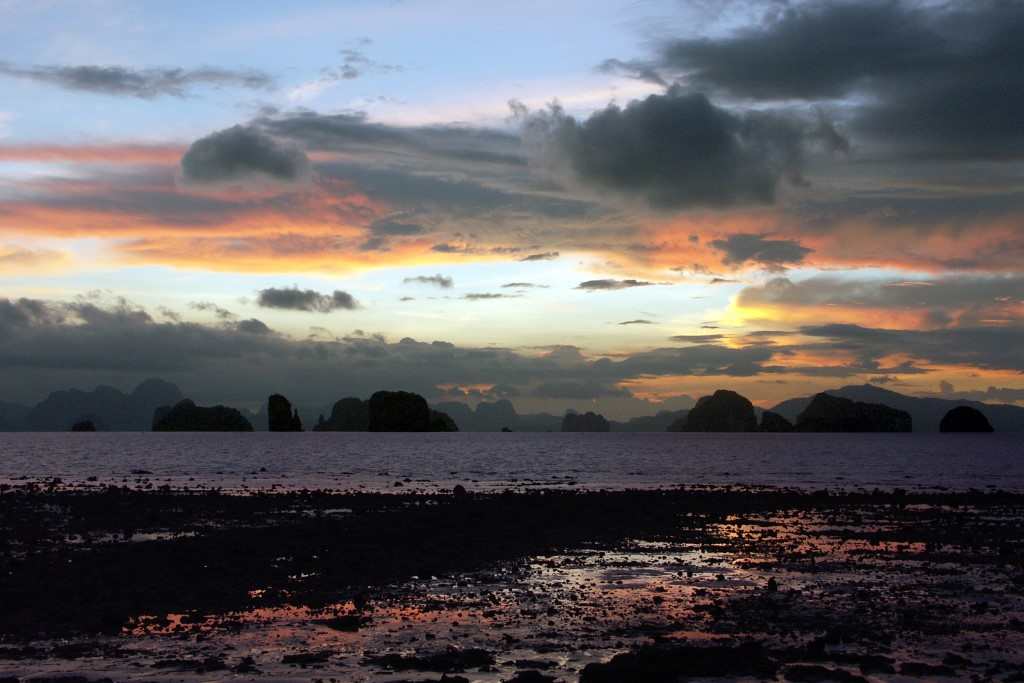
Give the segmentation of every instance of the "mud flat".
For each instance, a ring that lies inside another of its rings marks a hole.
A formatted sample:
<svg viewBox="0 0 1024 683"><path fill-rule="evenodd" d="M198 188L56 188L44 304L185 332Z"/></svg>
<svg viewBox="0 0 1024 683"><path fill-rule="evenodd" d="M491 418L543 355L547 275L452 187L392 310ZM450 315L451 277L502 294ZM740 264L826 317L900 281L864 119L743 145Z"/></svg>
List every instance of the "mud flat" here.
<svg viewBox="0 0 1024 683"><path fill-rule="evenodd" d="M1024 681L1024 496L1000 492L811 492L765 489L697 488L658 491L372 494L303 491L230 496L212 490L156 490L28 484L0 489L0 680L226 680L615 682L702 679L834 681L937 679Z"/></svg>

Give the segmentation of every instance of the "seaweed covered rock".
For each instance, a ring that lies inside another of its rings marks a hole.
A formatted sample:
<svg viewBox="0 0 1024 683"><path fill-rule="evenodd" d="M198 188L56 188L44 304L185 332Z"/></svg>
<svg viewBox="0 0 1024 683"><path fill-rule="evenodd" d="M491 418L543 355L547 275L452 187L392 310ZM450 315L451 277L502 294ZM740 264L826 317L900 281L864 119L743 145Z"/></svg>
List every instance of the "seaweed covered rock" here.
<svg viewBox="0 0 1024 683"><path fill-rule="evenodd" d="M253 425L236 409L221 405L206 407L197 406L191 399L185 399L172 406L165 406L155 410L152 431L253 431Z"/></svg>
<svg viewBox="0 0 1024 683"><path fill-rule="evenodd" d="M369 432L423 432L430 431L431 416L429 406L423 397L414 393L402 391L378 391L369 398Z"/></svg>
<svg viewBox="0 0 1024 683"><path fill-rule="evenodd" d="M292 405L287 398L279 394L274 394L268 397L267 411L268 417L268 430L274 432L296 432L303 431L302 423L297 411L293 409Z"/></svg>
<svg viewBox="0 0 1024 683"><path fill-rule="evenodd" d="M631 652L616 655L608 662L587 664L580 673L579 683L664 683L692 678L729 678L749 677L763 680L774 679L779 666L758 643L743 643L735 646L727 645L699 646L681 645L651 645L641 647Z"/></svg>
<svg viewBox="0 0 1024 683"><path fill-rule="evenodd" d="M459 429L455 421L446 413L432 409L430 412L430 431L435 432L457 432Z"/></svg>
<svg viewBox="0 0 1024 683"><path fill-rule="evenodd" d="M778 413L771 411L764 411L761 418L760 431L765 432L790 432L794 430L793 424L783 416Z"/></svg>
<svg viewBox="0 0 1024 683"><path fill-rule="evenodd" d="M333 406L330 417L326 420L321 417L313 431L368 431L370 422L370 407L367 401L353 397L349 397L338 400Z"/></svg>
<svg viewBox="0 0 1024 683"><path fill-rule="evenodd" d="M590 411L581 414L573 412L567 412L563 418L561 426L561 432L609 432L611 428L609 421L602 415Z"/></svg>
<svg viewBox="0 0 1024 683"><path fill-rule="evenodd" d="M685 425L673 431L704 432L753 432L759 430L752 403L742 395L729 390L717 390L713 395L701 397L687 415Z"/></svg>
<svg viewBox="0 0 1024 683"><path fill-rule="evenodd" d="M797 418L796 431L808 432L912 432L912 420L909 413L879 404L858 402L824 393L819 393L813 397L812 401Z"/></svg>
<svg viewBox="0 0 1024 683"><path fill-rule="evenodd" d="M940 422L940 432L994 432L993 427L985 415L977 409L967 406L957 406L946 413Z"/></svg>

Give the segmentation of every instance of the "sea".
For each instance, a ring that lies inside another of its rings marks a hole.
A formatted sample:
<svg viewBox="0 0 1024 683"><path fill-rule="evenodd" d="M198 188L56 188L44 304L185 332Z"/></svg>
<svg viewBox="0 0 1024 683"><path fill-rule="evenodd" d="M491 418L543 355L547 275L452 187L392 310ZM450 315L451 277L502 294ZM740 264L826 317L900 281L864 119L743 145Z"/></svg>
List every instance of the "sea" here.
<svg viewBox="0 0 1024 683"><path fill-rule="evenodd" d="M364 433L358 432L250 433L4 433L0 434L0 484L19 485L30 483L71 487L126 486L144 488L215 488L230 492L324 489L339 491L436 492L461 484L471 491L493 491L547 488L591 490L726 486L779 487L806 490L829 489L986 490L1024 491L1024 434L903 434L545 433Z"/></svg>

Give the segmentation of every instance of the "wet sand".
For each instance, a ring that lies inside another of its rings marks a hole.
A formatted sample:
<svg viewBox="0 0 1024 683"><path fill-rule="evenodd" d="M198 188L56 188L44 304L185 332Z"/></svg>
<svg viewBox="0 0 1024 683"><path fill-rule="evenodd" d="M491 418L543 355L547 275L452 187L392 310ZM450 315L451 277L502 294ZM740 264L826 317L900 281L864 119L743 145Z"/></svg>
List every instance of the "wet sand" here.
<svg viewBox="0 0 1024 683"><path fill-rule="evenodd" d="M609 492L527 491L504 493L362 493L319 491L242 495L217 492L27 484L0 489L0 680L81 676L86 680L563 681L676 681L693 677L756 680L837 681L933 679L1024 681L1024 495L994 492L815 492L736 488Z"/></svg>

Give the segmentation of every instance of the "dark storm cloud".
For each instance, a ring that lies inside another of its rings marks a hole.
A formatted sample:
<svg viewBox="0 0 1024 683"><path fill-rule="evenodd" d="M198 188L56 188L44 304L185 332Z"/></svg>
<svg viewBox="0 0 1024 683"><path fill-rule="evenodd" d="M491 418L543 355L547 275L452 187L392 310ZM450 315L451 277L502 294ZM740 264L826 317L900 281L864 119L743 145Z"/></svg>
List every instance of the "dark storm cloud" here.
<svg viewBox="0 0 1024 683"><path fill-rule="evenodd" d="M675 85L664 93L631 102L623 108L613 104L579 122L554 105L545 112L519 114L525 138L558 162L562 158L579 179L594 186L644 198L651 206L667 209L773 203L779 182L784 178L795 184L805 184L802 173L807 148L820 139L820 122L810 122L788 114L763 111L734 112L714 105L701 93L687 93Z"/></svg>
<svg viewBox="0 0 1024 683"><path fill-rule="evenodd" d="M678 335L670 337L670 341L678 342L703 344L721 341L721 340L725 339L725 335L716 333L714 334Z"/></svg>
<svg viewBox="0 0 1024 683"><path fill-rule="evenodd" d="M831 377L919 374L925 370L909 362L886 366L881 360L897 354L936 364L966 364L984 368L1024 369L1019 349L1024 341L1024 328L963 329L924 333L902 330L878 330L850 325L811 326L800 330L801 345L732 347L713 343L663 348L611 358L586 358L577 347L559 346L537 356L499 347L463 347L443 341L423 342L408 338L391 343L379 335L358 332L339 338L329 335L300 340L274 333L256 319L212 324L154 320L146 311L120 298L109 302L87 299L64 302L0 299L0 367L9 386L22 400L39 400L47 390L109 382L116 377L126 385L157 374L178 383L197 401L258 402L270 390L283 391L296 400L329 404L341 394L368 395L382 387L403 388L436 397L438 386L502 385L529 396L538 386L543 394L602 395L625 392L621 384L637 378L701 376L744 377L792 372ZM774 364L773 359L790 357L797 350L852 353L857 360L842 366L794 368Z"/></svg>
<svg viewBox="0 0 1024 683"><path fill-rule="evenodd" d="M498 211L558 219L586 218L598 210L592 202L566 197L553 196L491 186L473 179L428 174L439 172L437 167L420 172L406 169L378 168L368 163L323 162L317 164L317 170L323 176L351 182L370 197L394 204L406 210L434 209L454 216L468 216Z"/></svg>
<svg viewBox="0 0 1024 683"><path fill-rule="evenodd" d="M184 179L194 183L211 183L234 182L260 178L290 183L303 179L309 173L309 162L304 152L293 146L280 143L256 128L237 125L228 129L216 132L194 142L182 157L181 166Z"/></svg>
<svg viewBox="0 0 1024 683"><path fill-rule="evenodd" d="M231 320L237 317L233 312L218 305L212 302L204 301L198 301L189 303L189 308L200 311L212 313L220 320Z"/></svg>
<svg viewBox="0 0 1024 683"><path fill-rule="evenodd" d="M466 300L475 301L501 299L520 298L520 295L514 294L490 293L469 293L461 297Z"/></svg>
<svg viewBox="0 0 1024 683"><path fill-rule="evenodd" d="M719 92L733 97L767 101L804 100L811 102L835 102L847 109L850 129L859 139L882 141L891 151L908 157L941 158L1020 158L1024 153L1024 71L1019 67L1024 61L1024 4L997 0L929 5L909 1L875 0L867 2L812 2L787 9L760 25L743 28L725 37L666 41L649 62L605 62L617 71L640 78L680 79L692 87Z"/></svg>
<svg viewBox="0 0 1024 683"><path fill-rule="evenodd" d="M532 396L541 398L587 400L609 397L626 397L633 396L629 390L612 385L595 382L563 381L559 382L544 382L533 389Z"/></svg>
<svg viewBox="0 0 1024 683"><path fill-rule="evenodd" d="M331 294L325 294L312 290L303 290L297 288L266 288L258 292L257 302L260 307L300 311L326 313L339 309L352 310L358 307L358 302L348 293L337 289Z"/></svg>
<svg viewBox="0 0 1024 683"><path fill-rule="evenodd" d="M257 319L253 318L251 319L243 320L236 323L236 329L240 332L248 334L263 335L272 334L273 331L264 323Z"/></svg>
<svg viewBox="0 0 1024 683"><path fill-rule="evenodd" d="M795 282L785 278L774 278L762 285L744 288L738 295L737 305L755 307L767 304L789 306L835 306L847 308L880 308L898 310L982 308L1019 305L1024 302L1024 276L947 276L929 279L867 279L818 276Z"/></svg>
<svg viewBox="0 0 1024 683"><path fill-rule="evenodd" d="M830 324L799 328L802 334L827 340L804 348L827 351L831 349L854 353L862 358L875 360L896 355L908 355L925 362L938 365L968 365L986 369L1024 372L1024 354L1020 353L1024 339L1024 327L1018 324L1002 326L978 327L961 327L933 330L896 330L871 328L850 324ZM906 374L909 369L893 370L887 367L888 374Z"/></svg>
<svg viewBox="0 0 1024 683"><path fill-rule="evenodd" d="M951 399L980 401L993 403L998 402L1019 402L1024 401L1024 389L1016 388L990 386L985 390L958 391L948 382L940 382L941 391L933 395Z"/></svg>
<svg viewBox="0 0 1024 683"><path fill-rule="evenodd" d="M418 284L431 285L446 289L452 288L454 283L452 278L438 274L431 276L420 276L403 278L403 284Z"/></svg>
<svg viewBox="0 0 1024 683"><path fill-rule="evenodd" d="M339 51L343 62L338 66L325 69L322 77L326 80L354 80L368 73L391 73L403 71L403 66L383 63L370 59L363 50L356 48L346 48Z"/></svg>
<svg viewBox="0 0 1024 683"><path fill-rule="evenodd" d="M361 251L389 251L389 244L387 239L383 237L373 237L366 240L358 246Z"/></svg>
<svg viewBox="0 0 1024 683"><path fill-rule="evenodd" d="M451 160L523 167L527 161L518 136L495 130L462 126L431 126L403 127L371 122L362 113L324 114L306 111L283 115L259 117L253 124L274 135L300 142L308 149L324 151L351 151L355 149L382 146Z"/></svg>
<svg viewBox="0 0 1024 683"><path fill-rule="evenodd" d="M418 224L411 223L390 219L380 219L372 223L369 229L372 234L376 236L412 236L421 234L426 231L424 227Z"/></svg>
<svg viewBox="0 0 1024 683"><path fill-rule="evenodd" d="M658 65L651 62L639 60L622 60L614 58L610 58L598 65L597 70L602 73L611 74L619 74L665 87L670 85L658 71Z"/></svg>
<svg viewBox="0 0 1024 683"><path fill-rule="evenodd" d="M498 384L525 388L541 383L567 386L571 383L610 387L626 379L647 375L723 374L743 375L757 371L773 352L760 349L735 349L709 345L644 352L619 359L587 359L574 347L556 347L538 357L500 348L467 348L440 341L426 343L407 338L390 344L378 335L354 334L339 340L294 340L271 332L257 320L211 325L175 321L157 322L144 310L121 299L107 304L85 300L70 303L0 299L0 366L13 383L28 378L34 386L43 374L77 370L93 372L98 379L111 372L147 374L167 372L219 397L247 395L247 400L265 395L267 386L296 386L298 393L315 394L324 400L336 400L339 386L363 396L384 386L401 387L431 395L437 385ZM295 384L295 376L304 377L301 386Z"/></svg>
<svg viewBox="0 0 1024 683"><path fill-rule="evenodd" d="M724 253L723 264L738 266L752 262L771 268L801 263L812 250L792 240L772 240L763 235L751 234L736 234L724 239L711 241L708 245Z"/></svg>
<svg viewBox="0 0 1024 683"><path fill-rule="evenodd" d="M549 260L556 260L559 256L559 252L555 251L550 252L538 253L525 256L519 259L522 262L544 261Z"/></svg>
<svg viewBox="0 0 1024 683"><path fill-rule="evenodd" d="M44 324L55 324L63 321L64 315L58 310L39 300L24 298L14 300L3 298L0 302L0 337L7 331L18 328Z"/></svg>
<svg viewBox="0 0 1024 683"><path fill-rule="evenodd" d="M527 282L512 282L501 285L502 288L515 288L519 289L536 288L548 288L548 286L544 285Z"/></svg>
<svg viewBox="0 0 1024 683"><path fill-rule="evenodd" d="M621 280L613 279L599 279L581 282L576 288L591 291L599 291L618 290L646 286L652 286L658 283L628 279Z"/></svg>
<svg viewBox="0 0 1024 683"><path fill-rule="evenodd" d="M121 66L52 66L42 65L20 66L0 61L0 75L54 85L66 89L108 95L151 99L162 96L186 97L195 86L230 87L239 87L251 89L269 89L273 84L273 79L265 73L254 70L233 70L207 67L198 69L166 68L135 69Z"/></svg>

